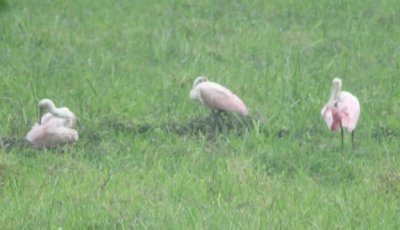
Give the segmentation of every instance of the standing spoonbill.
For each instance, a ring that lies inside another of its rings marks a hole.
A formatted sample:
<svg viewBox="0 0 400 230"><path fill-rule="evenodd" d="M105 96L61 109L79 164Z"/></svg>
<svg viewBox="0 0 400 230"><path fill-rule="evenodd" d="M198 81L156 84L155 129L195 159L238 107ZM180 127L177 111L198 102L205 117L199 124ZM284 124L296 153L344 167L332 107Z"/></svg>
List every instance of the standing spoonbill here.
<svg viewBox="0 0 400 230"><path fill-rule="evenodd" d="M209 81L206 77L200 76L194 80L192 91L191 89L190 94L190 98L193 100L197 100L203 104L206 107L211 110L214 126L216 129L217 125L218 114L222 111L231 112L235 112L240 114L244 116L248 114L248 110L244 102L229 89L217 83Z"/></svg>
<svg viewBox="0 0 400 230"><path fill-rule="evenodd" d="M46 147L50 147L72 143L78 140L78 135L77 131L73 129L74 124L76 119L74 114L68 108L64 107L60 108L56 108L53 102L49 99L42 99L39 103L40 114L38 123L35 124L26 136L26 139L33 144L34 147L41 148ZM42 117L42 115L45 111L49 112Z"/></svg>
<svg viewBox="0 0 400 230"><path fill-rule="evenodd" d="M332 131L336 131L341 130L341 145L343 150L343 127L351 134L352 140L352 147L354 150L354 130L356 127L360 114L360 105L358 100L355 96L350 93L345 91L341 91L342 83L340 78L333 79L332 93L329 100L326 105L322 108L321 113L327 125Z"/></svg>

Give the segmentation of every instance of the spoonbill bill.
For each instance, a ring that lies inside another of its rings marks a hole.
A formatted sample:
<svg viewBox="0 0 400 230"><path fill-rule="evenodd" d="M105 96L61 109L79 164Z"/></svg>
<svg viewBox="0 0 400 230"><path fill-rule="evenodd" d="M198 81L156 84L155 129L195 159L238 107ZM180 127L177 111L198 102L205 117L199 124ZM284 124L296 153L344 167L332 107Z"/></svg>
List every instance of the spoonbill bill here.
<svg viewBox="0 0 400 230"><path fill-rule="evenodd" d="M343 150L343 129L346 128L347 132L351 133L352 143L352 147L354 150L354 134L357 123L359 119L360 113L360 105L358 100L355 96L350 93L345 91L341 91L342 85L342 81L338 78L334 78L332 84L332 93L326 105L322 108L321 113L328 127L333 131L338 131L340 127L341 135L341 145Z"/></svg>
<svg viewBox="0 0 400 230"><path fill-rule="evenodd" d="M211 110L214 126L216 129L217 125L218 116L221 111L230 112L235 112L239 114L244 116L248 114L248 110L246 106L242 100L229 89L217 83L209 81L206 77L202 76L198 76L194 81L192 90L190 92L190 97L192 100L196 100L203 104L206 107Z"/></svg>
<svg viewBox="0 0 400 230"><path fill-rule="evenodd" d="M78 140L78 135L77 131L73 129L76 119L74 113L70 111L67 107L56 108L53 102L49 99L42 99L39 103L40 114L38 123L35 124L26 136L26 139L34 145L32 146L39 148L48 147L52 147L72 143ZM42 116L45 111L49 111L43 116Z"/></svg>

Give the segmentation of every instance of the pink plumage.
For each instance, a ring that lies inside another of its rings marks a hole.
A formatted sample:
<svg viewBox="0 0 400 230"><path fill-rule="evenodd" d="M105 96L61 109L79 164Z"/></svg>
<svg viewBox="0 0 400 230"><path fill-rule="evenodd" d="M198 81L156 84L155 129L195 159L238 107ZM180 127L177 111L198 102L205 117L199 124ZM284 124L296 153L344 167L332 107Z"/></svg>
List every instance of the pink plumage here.
<svg viewBox="0 0 400 230"><path fill-rule="evenodd" d="M327 104L322 108L321 113L328 127L333 131L337 131L343 128L352 134L356 127L359 119L360 113L360 105L358 100L355 96L350 93L345 91L341 91L342 82L339 78L335 78L333 81L332 93L329 100ZM342 138L343 141L343 135Z"/></svg>
<svg viewBox="0 0 400 230"><path fill-rule="evenodd" d="M40 148L45 147L52 147L60 145L63 145L75 142L78 138L78 134L76 130L60 125L58 118L54 118L45 123L43 123L40 125L36 123L28 133L26 139L34 145L34 147Z"/></svg>
<svg viewBox="0 0 400 230"><path fill-rule="evenodd" d="M217 83L208 81L205 77L198 77L195 81L192 89L190 93L191 99L200 101L203 105L213 111L217 111L220 110L228 112L236 112L242 115L248 115L248 110L246 106L242 100L229 89Z"/></svg>
<svg viewBox="0 0 400 230"><path fill-rule="evenodd" d="M46 147L50 147L72 143L78 140L78 135L77 131L72 128L75 122L75 116L67 107L61 108L55 108L54 104L48 99L44 99L39 103L39 107L41 112L46 109L50 111L40 118L40 124L36 123L28 133L25 138L34 145L32 146L39 148Z"/></svg>
<svg viewBox="0 0 400 230"><path fill-rule="evenodd" d="M340 128L340 120L342 123L342 127L345 128L348 132L352 132L356 127L359 118L360 112L360 106L357 98L351 94L343 91L339 93L338 98L336 105L330 106L326 106L322 109L321 113L323 116L329 128L334 131L338 131Z"/></svg>

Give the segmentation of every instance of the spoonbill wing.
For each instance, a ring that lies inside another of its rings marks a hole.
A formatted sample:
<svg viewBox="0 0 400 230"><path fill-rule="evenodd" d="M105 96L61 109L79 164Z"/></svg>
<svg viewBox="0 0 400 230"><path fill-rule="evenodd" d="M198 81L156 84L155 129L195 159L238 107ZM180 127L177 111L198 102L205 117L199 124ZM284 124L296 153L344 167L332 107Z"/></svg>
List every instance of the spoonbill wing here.
<svg viewBox="0 0 400 230"><path fill-rule="evenodd" d="M359 118L360 112L360 107L358 99L350 93L343 91L339 94L339 99L337 105L338 110L341 122L342 122L342 126L346 128L348 132L350 132L355 129L356 126Z"/></svg>
<svg viewBox="0 0 400 230"><path fill-rule="evenodd" d="M227 88L221 85L211 82L205 82L200 84L199 85L199 89L201 98L205 106L211 109L223 110L229 112L237 112L245 116L248 112L248 109L242 100L231 91Z"/></svg>
<svg viewBox="0 0 400 230"><path fill-rule="evenodd" d="M78 134L76 130L69 128L61 126L55 127L46 127L45 125L41 125L35 124L33 128L27 133L26 139L30 142L36 147L50 147L72 143L78 140Z"/></svg>

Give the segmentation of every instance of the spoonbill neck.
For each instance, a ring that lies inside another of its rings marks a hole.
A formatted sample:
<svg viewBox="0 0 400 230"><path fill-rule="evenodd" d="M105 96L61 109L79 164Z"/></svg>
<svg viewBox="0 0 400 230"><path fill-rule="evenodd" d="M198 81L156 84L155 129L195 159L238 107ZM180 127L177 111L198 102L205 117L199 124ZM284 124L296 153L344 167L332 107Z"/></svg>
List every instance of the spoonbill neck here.
<svg viewBox="0 0 400 230"><path fill-rule="evenodd" d="M67 119L65 120L69 120L73 119L74 116L72 112L67 108L66 107L56 108L54 104L53 103L49 103L47 107L48 112L57 117Z"/></svg>
<svg viewBox="0 0 400 230"><path fill-rule="evenodd" d="M335 101L338 99L339 93L341 89L341 85L339 84L333 84L332 91L330 99L330 101L334 102Z"/></svg>

